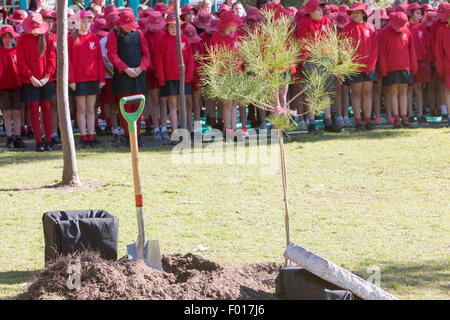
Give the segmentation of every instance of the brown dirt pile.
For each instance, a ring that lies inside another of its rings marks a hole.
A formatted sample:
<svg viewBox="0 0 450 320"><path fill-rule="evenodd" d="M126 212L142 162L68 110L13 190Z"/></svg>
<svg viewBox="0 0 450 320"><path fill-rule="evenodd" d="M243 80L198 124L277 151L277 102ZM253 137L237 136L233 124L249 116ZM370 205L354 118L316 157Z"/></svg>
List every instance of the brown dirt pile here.
<svg viewBox="0 0 450 320"><path fill-rule="evenodd" d="M162 256L163 271L148 268L142 260L129 261L125 256L116 262L107 261L100 258L98 254L86 252L72 256L62 257L55 261L40 273L25 293L18 295L18 299L46 300L50 299L89 300L128 299L132 300L147 299L230 299L278 299L275 295L275 279L279 273L281 265L273 263L248 265L240 267L235 267L217 263L203 258L194 254L170 254ZM67 284L71 276L68 272L69 267L80 270L80 287L71 290Z"/></svg>

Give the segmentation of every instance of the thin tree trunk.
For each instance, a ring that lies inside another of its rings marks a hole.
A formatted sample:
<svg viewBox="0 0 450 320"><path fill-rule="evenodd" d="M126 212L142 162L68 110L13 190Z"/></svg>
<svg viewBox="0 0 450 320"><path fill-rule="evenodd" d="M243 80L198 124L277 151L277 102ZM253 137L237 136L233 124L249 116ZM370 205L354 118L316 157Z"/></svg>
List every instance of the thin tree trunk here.
<svg viewBox="0 0 450 320"><path fill-rule="evenodd" d="M57 3L57 101L59 121L61 136L64 164L61 185L81 185L78 175L77 168L77 164L73 134L70 116L68 93L68 42L67 37L68 33L67 28L68 24L67 17L67 0L58 0Z"/></svg>
<svg viewBox="0 0 450 320"><path fill-rule="evenodd" d="M185 96L185 69L182 52L181 41L181 26L179 14L180 14L180 0L175 0L174 5L176 21L176 27L177 47L180 76L180 117L181 129L186 129L186 106L185 101L186 103Z"/></svg>
<svg viewBox="0 0 450 320"><path fill-rule="evenodd" d="M290 236L289 217L288 198L287 181L286 166L284 150L284 139L283 134L281 130L277 130L278 132L278 136L280 149L281 161L282 178L283 186L283 190L285 206L285 221L286 243L286 247L289 245L290 241ZM288 266L288 260L286 257L285 262L285 266Z"/></svg>

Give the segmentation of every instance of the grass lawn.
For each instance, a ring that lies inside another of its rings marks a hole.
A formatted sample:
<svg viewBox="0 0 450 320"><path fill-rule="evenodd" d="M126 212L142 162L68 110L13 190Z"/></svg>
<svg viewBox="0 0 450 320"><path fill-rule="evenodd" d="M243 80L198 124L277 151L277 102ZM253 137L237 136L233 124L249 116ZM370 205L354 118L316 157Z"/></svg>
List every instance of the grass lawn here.
<svg viewBox="0 0 450 320"><path fill-rule="evenodd" d="M378 130L370 132L347 131L341 134L299 135L292 138L285 146L287 163L292 241L368 279L367 267L378 266L381 271L381 287L402 299L448 299L450 286L450 208L449 204L450 184L450 128L433 129ZM257 262L283 262L285 242L281 171L271 174L263 173L258 164L179 164L171 160L171 146L150 147L141 152L140 159L144 197L146 231L148 238L159 239L162 253L187 253L201 245L213 250L199 253L205 257L220 262L238 265ZM36 271L44 268L44 241L41 221L44 212L54 210L89 209L105 209L119 218L119 257L126 254L126 245L136 240L137 232L130 155L127 149L104 148L95 150L77 151L79 174L84 186L77 188L54 188L62 173L61 151L46 153L2 151L0 155L0 299L8 299L25 290ZM257 152L256 147L234 149L230 155Z"/></svg>

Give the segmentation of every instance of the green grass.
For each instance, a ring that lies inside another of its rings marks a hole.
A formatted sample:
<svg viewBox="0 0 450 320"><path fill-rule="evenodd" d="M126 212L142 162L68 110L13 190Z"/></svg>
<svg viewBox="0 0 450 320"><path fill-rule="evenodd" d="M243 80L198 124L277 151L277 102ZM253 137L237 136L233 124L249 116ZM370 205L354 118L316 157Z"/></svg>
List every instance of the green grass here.
<svg viewBox="0 0 450 320"><path fill-rule="evenodd" d="M345 132L340 134L302 135L293 138L285 146L287 163L292 241L368 279L367 266L380 266L382 288L402 299L448 299L450 286L450 247L449 204L450 184L449 153L450 129L378 130L371 132ZM281 175L279 171L272 175L262 174L258 164L223 164L209 165L173 163L169 147L147 148L140 155L140 160L144 197L146 233L150 239L159 239L162 253L189 252L201 245L209 247L214 251L198 253L219 262L238 265L248 263L273 261L282 263L285 241ZM117 150L111 148L92 151L77 151L79 174L84 184L78 188L55 188L51 186L60 180L62 169L62 153L0 152L0 299L10 298L25 290L36 271L44 268L44 244L41 220L43 212L64 209L105 209L119 218L119 256L126 254L126 245L135 241L137 233L129 151L123 148ZM242 148L234 152L242 154ZM255 147L246 152L255 152Z"/></svg>

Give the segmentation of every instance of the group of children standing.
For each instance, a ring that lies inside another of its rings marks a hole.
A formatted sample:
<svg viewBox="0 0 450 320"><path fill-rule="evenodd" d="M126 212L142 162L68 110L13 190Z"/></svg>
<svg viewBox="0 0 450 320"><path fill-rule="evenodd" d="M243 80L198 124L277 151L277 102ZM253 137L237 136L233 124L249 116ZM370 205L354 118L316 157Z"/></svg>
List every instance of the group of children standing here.
<svg viewBox="0 0 450 320"><path fill-rule="evenodd" d="M348 108L351 103L357 130L370 130L381 123L380 107L383 94L388 122L396 128L410 126L414 96L418 111L418 121L426 121L424 116L425 92L428 105L434 113L439 105L444 118L447 114L446 106L450 106L450 5L443 1L436 10L429 5L420 6L416 3L368 12L363 2L354 2L351 7L329 5L318 0L310 0L300 7L286 9L277 1L270 3L263 0L247 10L245 17L239 18L226 3L213 16L208 5L199 10L187 4L181 11L181 48L185 69L185 87L188 128L193 135L200 130L200 117L202 101L206 111L207 122L228 136L237 134L237 111L238 107L242 126L239 134L248 135L246 124L248 107L248 120L265 128L265 111L261 110L256 114L253 106L236 106L236 101L217 101L201 96L202 80L199 74L201 63L196 54L206 54L206 47L225 46L232 50L239 45L239 39L246 31L246 26L252 28L263 20L260 9L274 10L277 17L292 15L295 39L299 41L312 37L320 42L320 34L335 25L342 36L351 38L357 48L357 62L361 64L359 74L347 78L345 82L330 81L329 89L336 92L335 103L324 111L325 131L340 132L342 128L349 125ZM159 3L153 8L139 10L139 20L130 8L119 9L112 5L106 6L96 15L88 10L82 10L72 17L76 27L69 35L69 85L71 94L74 98L73 115L80 132L82 148L93 148L96 144L96 109L100 104L106 120L106 128L118 143L128 143L127 124L118 109L118 102L122 97L135 94L147 95L147 104L143 115L147 128L155 141L171 143L166 124L169 116L173 135L178 135L180 103L179 88L180 75L177 51L175 14L163 3ZM56 56L55 11L27 13L18 9L8 19L13 24L3 26L0 30L3 45L0 49L0 86L8 147L23 147L20 130L23 124L23 108L27 108L36 143L36 151L52 151L55 117L52 107L55 98ZM290 107L298 110L300 125L314 133L314 116L299 96ZM302 89L301 82L281 88L274 109L286 106L287 97L296 95ZM301 80L301 73L311 67L307 52L301 52L302 63L289 71ZM125 105L126 112L137 110L138 103ZM45 134L45 142L41 137L41 119ZM376 118L372 124L372 108ZM121 137L118 118L123 132Z"/></svg>

